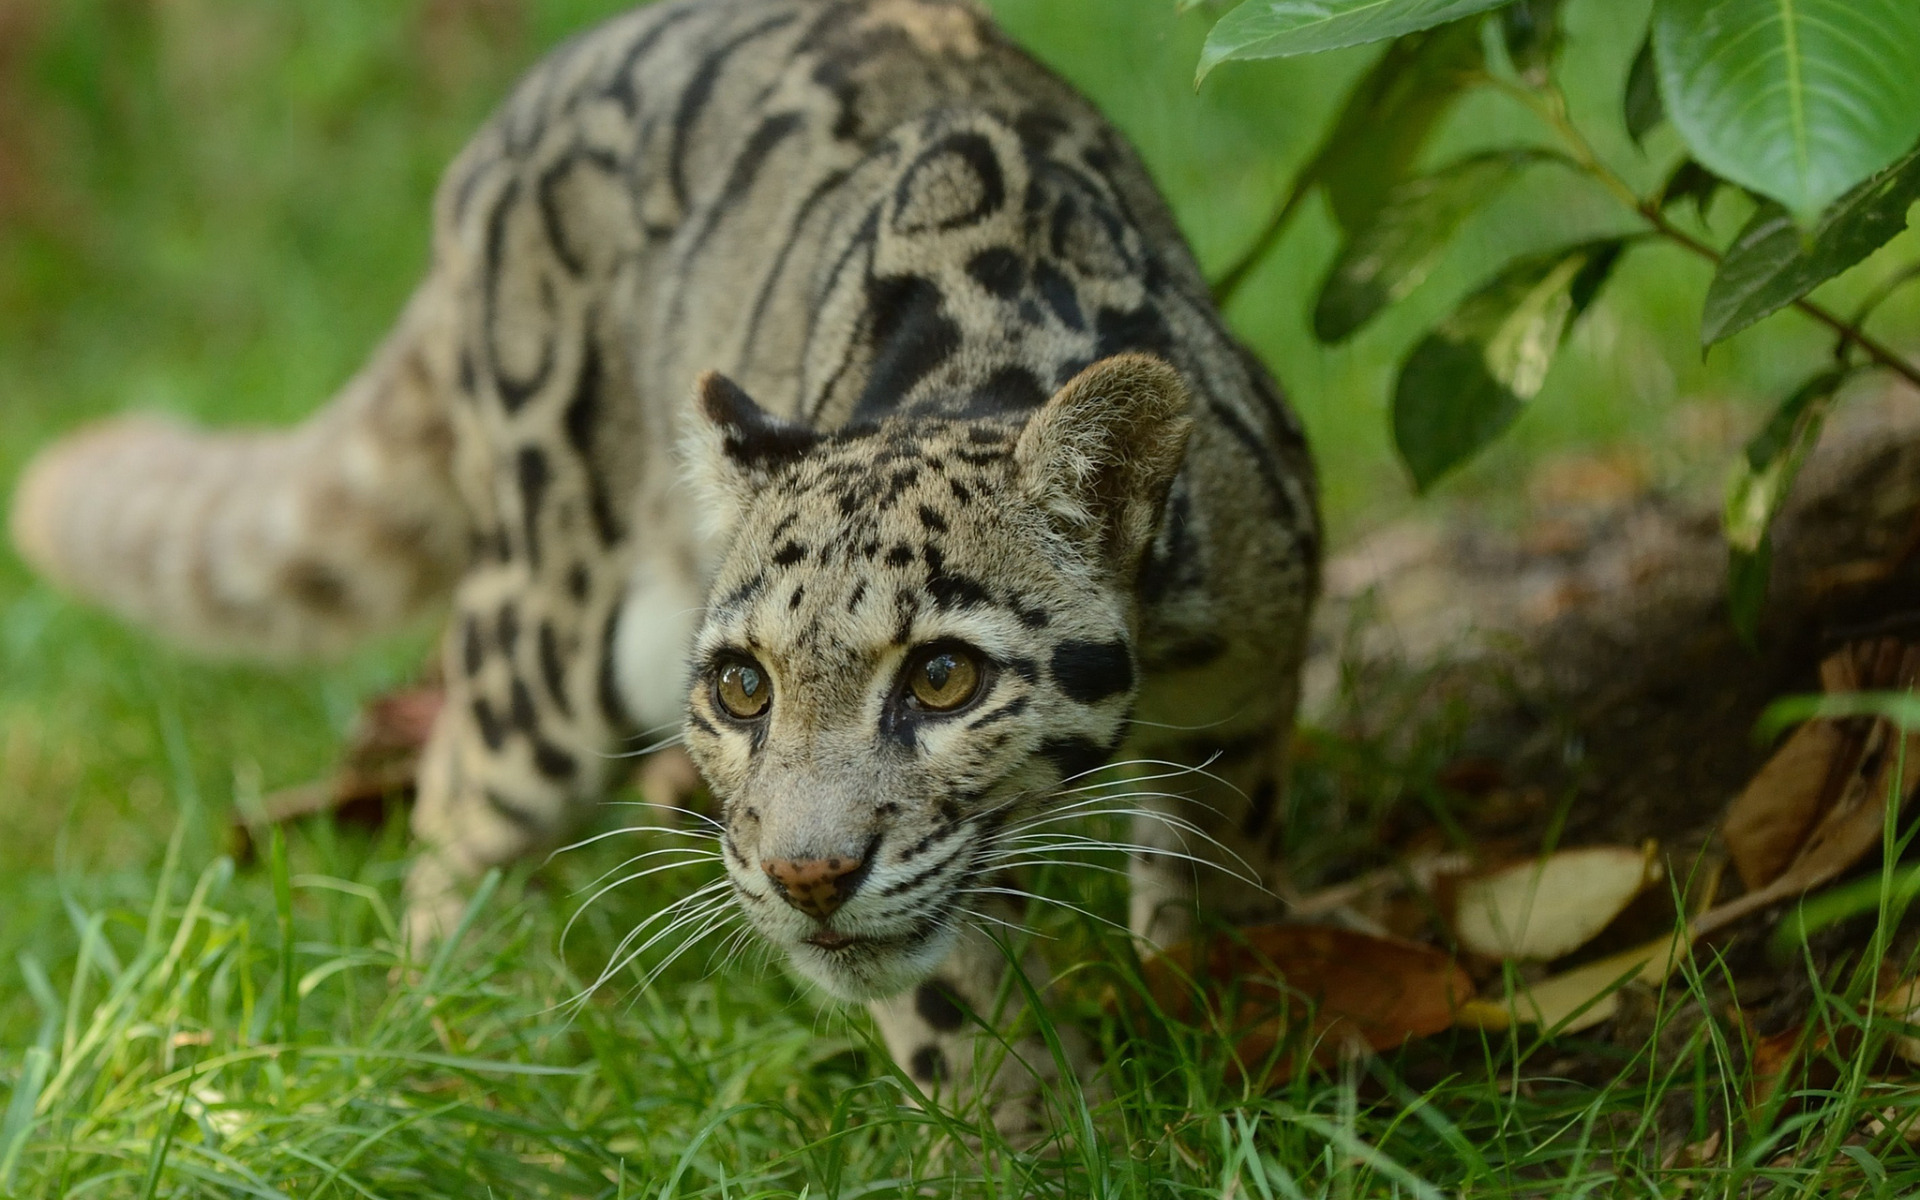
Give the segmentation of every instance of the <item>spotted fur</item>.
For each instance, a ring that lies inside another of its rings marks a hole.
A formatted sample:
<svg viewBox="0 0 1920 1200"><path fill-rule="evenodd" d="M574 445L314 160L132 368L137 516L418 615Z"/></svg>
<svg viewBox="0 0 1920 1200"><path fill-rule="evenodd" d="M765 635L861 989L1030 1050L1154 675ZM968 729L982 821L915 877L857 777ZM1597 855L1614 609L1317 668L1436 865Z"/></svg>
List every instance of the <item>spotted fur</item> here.
<svg viewBox="0 0 1920 1200"><path fill-rule="evenodd" d="M1280 770L1318 554L1314 485L1299 427L1263 370L1224 330L1195 264L1134 153L1082 98L1012 45L967 0L665 0L573 39L536 68L452 166L436 199L433 266L392 340L337 404L291 434L207 435L122 425L63 442L28 471L13 512L16 541L48 575L188 642L223 649L294 654L340 647L449 591L448 696L423 767L416 827L425 845L409 888L417 930L445 921L464 880L552 840L605 785L611 759L639 731L676 722L722 807L731 886L751 921L830 991L870 1001L906 1072L931 1089L974 1084L977 1018L1005 999L987 918L1018 921L1001 868L1023 824L1067 803L1115 757L1206 768L1150 786L1135 838L1133 928L1149 941L1181 936L1197 902L1235 915L1270 899L1258 883L1192 861L1237 856L1272 883ZM983 684L962 710L930 714L904 699L903 672L928 646L974 655ZM772 691L766 714L745 722L716 707L715 672L752 661ZM768 863L858 863L808 902L830 914L801 912ZM992 1087L1016 1097L1043 1068L1001 1066Z"/></svg>

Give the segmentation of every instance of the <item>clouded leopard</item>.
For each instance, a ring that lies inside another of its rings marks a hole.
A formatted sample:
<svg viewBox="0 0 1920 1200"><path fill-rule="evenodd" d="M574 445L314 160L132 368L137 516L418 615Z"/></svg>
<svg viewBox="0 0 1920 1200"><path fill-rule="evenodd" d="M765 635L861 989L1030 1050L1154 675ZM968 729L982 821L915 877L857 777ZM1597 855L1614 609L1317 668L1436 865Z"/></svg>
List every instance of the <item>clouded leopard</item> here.
<svg viewBox="0 0 1920 1200"><path fill-rule="evenodd" d="M1133 150L1081 97L1005 39L968 0L663 0L573 39L535 68L451 167L435 199L432 267L386 343L332 404L293 431L204 433L132 418L85 431L45 452L25 474L12 514L17 544L48 577L182 642L216 651L285 656L333 651L451 595L444 654L449 692L421 769L410 920L432 932L476 873L550 844L601 791L640 730L675 723L718 802L733 900L802 973L841 997L868 1001L900 1063L927 1087L977 1087L970 1013L990 1010L1004 967L991 932L1021 920L1010 862L1038 856L1116 758L1168 764L1136 790L1131 924L1144 940L1179 939L1199 904L1232 917L1271 899L1237 862L1274 881L1277 799L1318 552L1315 487L1300 428L1263 369L1224 330L1199 271ZM1001 1066L996 1091L1017 1101L1030 1074Z"/></svg>

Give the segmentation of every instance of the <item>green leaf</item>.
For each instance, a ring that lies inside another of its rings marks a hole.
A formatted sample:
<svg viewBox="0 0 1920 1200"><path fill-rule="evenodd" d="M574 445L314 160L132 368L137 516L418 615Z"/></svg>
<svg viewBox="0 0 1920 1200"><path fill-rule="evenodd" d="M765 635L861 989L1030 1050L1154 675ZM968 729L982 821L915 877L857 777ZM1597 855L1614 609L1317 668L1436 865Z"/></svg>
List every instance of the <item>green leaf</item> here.
<svg viewBox="0 0 1920 1200"><path fill-rule="evenodd" d="M1201 80L1217 65L1228 60L1285 57L1380 41L1435 26L1502 5L1509 0L1247 0L1216 23L1203 48L1198 74Z"/></svg>
<svg viewBox="0 0 1920 1200"><path fill-rule="evenodd" d="M1657 203L1662 212L1681 202L1689 201L1693 204L1696 216L1705 221L1713 200L1725 182L1690 158L1681 161L1660 188Z"/></svg>
<svg viewBox="0 0 1920 1200"><path fill-rule="evenodd" d="M1527 79L1545 82L1563 40L1563 32L1560 20L1561 0L1514 0L1498 12L1499 26L1507 56L1516 71Z"/></svg>
<svg viewBox="0 0 1920 1200"><path fill-rule="evenodd" d="M1735 551L1753 553L1760 547L1808 452L1817 441L1835 392L1851 372L1845 368L1830 368L1805 381L1776 410L1767 424L1750 442L1737 461L1729 482L1723 520L1728 545Z"/></svg>
<svg viewBox="0 0 1920 1200"><path fill-rule="evenodd" d="M1623 91L1623 116L1627 131L1636 144L1642 143L1647 135L1666 118L1660 97L1651 33L1642 43L1631 64Z"/></svg>
<svg viewBox="0 0 1920 1200"><path fill-rule="evenodd" d="M1468 299L1413 349L1400 371L1393 402L1395 444L1422 491L1496 438L1539 391L1572 322L1593 302L1625 246L1624 239L1602 239L1515 261Z"/></svg>
<svg viewBox="0 0 1920 1200"><path fill-rule="evenodd" d="M1770 536L1764 536L1753 551L1745 551L1729 547L1727 590L1730 621L1741 641L1750 648L1757 647L1760 618L1763 614L1770 583L1772 548Z"/></svg>
<svg viewBox="0 0 1920 1200"><path fill-rule="evenodd" d="M1471 83L1482 62L1480 40L1468 26L1460 25L1400 37L1354 86L1309 170L1323 185L1334 217L1349 234L1371 224L1392 186L1407 176L1435 126Z"/></svg>
<svg viewBox="0 0 1920 1200"><path fill-rule="evenodd" d="M1785 306L1862 260L1906 228L1908 210L1920 197L1920 147L1846 195L1825 212L1810 231L1803 230L1782 206L1769 202L1760 207L1728 248L1710 283L1703 309L1702 344L1713 345Z"/></svg>
<svg viewBox="0 0 1920 1200"><path fill-rule="evenodd" d="M1715 173L1775 200L1804 221L1847 190L1897 158L1920 137L1920 5L1911 0L1656 0L1651 27L1664 109L1694 157Z"/></svg>
<svg viewBox="0 0 1920 1200"><path fill-rule="evenodd" d="M1322 285L1313 315L1314 333L1324 343L1336 343L1351 335L1389 305L1407 296L1427 278L1461 225L1524 167L1549 157L1545 152L1524 149L1479 153L1431 173L1404 180L1390 189L1376 214L1346 241Z"/></svg>
<svg viewBox="0 0 1920 1200"><path fill-rule="evenodd" d="M1482 44L1469 25L1456 24L1397 38L1368 71L1351 86L1338 114L1311 158L1300 168L1281 203L1253 244L1212 284L1216 301L1224 306L1247 276L1271 252L1300 203L1316 185L1323 186L1336 221L1349 233L1370 223L1392 185L1407 174L1435 125L1445 116L1460 93L1481 77Z"/></svg>
<svg viewBox="0 0 1920 1200"><path fill-rule="evenodd" d="M1735 464L1728 486L1722 521L1729 550L1728 601L1735 632L1749 645L1755 644L1768 590L1771 565L1771 527L1812 447L1816 444L1836 391L1852 372L1850 368L1831 368L1811 377L1782 402L1763 429L1750 442Z"/></svg>

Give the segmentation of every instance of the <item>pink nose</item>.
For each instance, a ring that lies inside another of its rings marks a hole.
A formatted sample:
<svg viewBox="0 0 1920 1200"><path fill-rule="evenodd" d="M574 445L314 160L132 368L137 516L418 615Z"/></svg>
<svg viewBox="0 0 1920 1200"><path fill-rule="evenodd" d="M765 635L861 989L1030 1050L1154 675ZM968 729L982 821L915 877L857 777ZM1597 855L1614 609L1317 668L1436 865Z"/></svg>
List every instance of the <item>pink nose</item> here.
<svg viewBox="0 0 1920 1200"><path fill-rule="evenodd" d="M863 861L848 857L829 857L824 859L794 860L769 859L762 862L763 870L786 902L803 913L820 920L830 917L856 890L862 875Z"/></svg>

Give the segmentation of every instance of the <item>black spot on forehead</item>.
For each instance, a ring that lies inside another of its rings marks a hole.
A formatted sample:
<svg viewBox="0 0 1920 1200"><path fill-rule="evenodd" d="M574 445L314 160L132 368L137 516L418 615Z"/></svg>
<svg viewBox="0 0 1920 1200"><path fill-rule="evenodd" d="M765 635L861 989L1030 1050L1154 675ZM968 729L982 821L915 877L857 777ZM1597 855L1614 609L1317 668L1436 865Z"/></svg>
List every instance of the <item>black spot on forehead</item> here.
<svg viewBox="0 0 1920 1200"><path fill-rule="evenodd" d="M885 490L880 496L878 502L881 508L889 507L899 499L901 495L916 485L919 479L919 468L909 467L894 472L888 480Z"/></svg>
<svg viewBox="0 0 1920 1200"><path fill-rule="evenodd" d="M765 586L766 578L765 573L757 573L723 595L717 607L725 609L737 608L755 598Z"/></svg>
<svg viewBox="0 0 1920 1200"><path fill-rule="evenodd" d="M919 596L910 590L900 589L895 592L895 625L893 640L896 645L905 645L909 640L913 622L918 614L920 602Z"/></svg>

